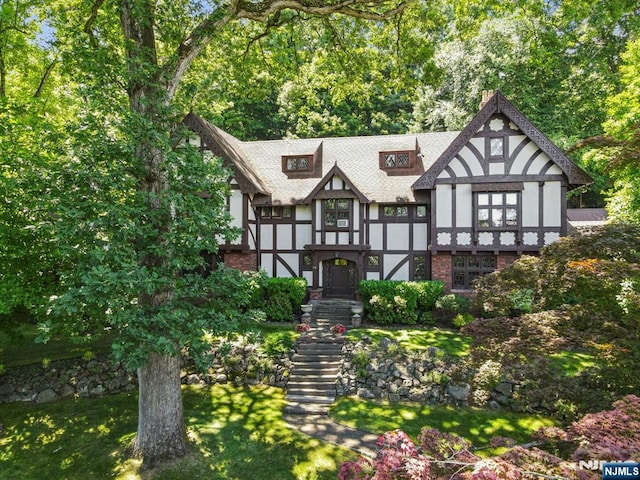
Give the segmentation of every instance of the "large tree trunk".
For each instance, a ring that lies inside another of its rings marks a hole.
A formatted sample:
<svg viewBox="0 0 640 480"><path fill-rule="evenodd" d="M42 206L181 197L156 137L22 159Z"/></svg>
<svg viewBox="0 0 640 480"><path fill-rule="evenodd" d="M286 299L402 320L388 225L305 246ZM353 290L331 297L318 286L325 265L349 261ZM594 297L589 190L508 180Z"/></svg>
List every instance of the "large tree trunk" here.
<svg viewBox="0 0 640 480"><path fill-rule="evenodd" d="M139 417L135 449L143 457L143 464L144 468L150 468L165 460L182 456L187 453L188 447L184 420L180 378L180 357L166 354L151 354L146 365L138 370L139 392Z"/></svg>

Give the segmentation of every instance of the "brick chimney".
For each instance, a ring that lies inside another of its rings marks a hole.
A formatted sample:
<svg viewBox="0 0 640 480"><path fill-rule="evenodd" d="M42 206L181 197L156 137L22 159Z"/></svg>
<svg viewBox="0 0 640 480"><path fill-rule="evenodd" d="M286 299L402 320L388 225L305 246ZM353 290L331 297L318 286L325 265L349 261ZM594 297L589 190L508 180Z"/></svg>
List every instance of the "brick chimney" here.
<svg viewBox="0 0 640 480"><path fill-rule="evenodd" d="M482 99L479 106L481 110L485 105L486 105L493 95L494 95L495 91L491 90L483 90L482 93Z"/></svg>

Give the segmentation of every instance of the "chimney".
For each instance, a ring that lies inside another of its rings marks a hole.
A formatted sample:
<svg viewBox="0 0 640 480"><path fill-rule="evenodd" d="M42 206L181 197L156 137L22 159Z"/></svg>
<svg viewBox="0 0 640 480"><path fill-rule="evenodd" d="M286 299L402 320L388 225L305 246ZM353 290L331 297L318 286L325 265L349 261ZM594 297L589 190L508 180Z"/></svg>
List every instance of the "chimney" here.
<svg viewBox="0 0 640 480"><path fill-rule="evenodd" d="M485 106L494 94L495 92L492 90L483 90L482 93L482 99L479 106L481 110L484 106Z"/></svg>

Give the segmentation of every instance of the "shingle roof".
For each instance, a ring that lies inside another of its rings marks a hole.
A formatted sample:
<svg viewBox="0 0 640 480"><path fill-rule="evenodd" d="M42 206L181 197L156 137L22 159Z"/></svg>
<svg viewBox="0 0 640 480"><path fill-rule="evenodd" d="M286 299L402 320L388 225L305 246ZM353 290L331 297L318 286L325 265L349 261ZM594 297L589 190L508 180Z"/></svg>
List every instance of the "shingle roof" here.
<svg viewBox="0 0 640 480"><path fill-rule="evenodd" d="M370 201L379 203L396 202L399 196L411 201L415 200L411 186L419 178L423 171L407 175L390 176L379 168L379 153L385 151L417 150L422 155L421 162L425 169L429 168L457 136L459 132L422 133L398 135L271 140L267 141L241 141L191 113L189 119L190 126L197 126L200 134L205 133L204 143L214 142L218 145L208 145L214 152L222 150L226 155L260 192L270 194L272 204L292 205L303 201L314 189L325 175L335 166L348 177L349 182ZM322 170L320 178L289 178L282 170L282 156L314 154L322 143Z"/></svg>

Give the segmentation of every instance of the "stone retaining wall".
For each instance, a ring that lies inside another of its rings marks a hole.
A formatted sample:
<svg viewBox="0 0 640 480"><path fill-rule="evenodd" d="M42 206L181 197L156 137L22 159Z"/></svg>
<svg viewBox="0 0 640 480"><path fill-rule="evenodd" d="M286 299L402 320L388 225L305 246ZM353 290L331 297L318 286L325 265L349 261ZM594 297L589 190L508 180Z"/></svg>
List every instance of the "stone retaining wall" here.
<svg viewBox="0 0 640 480"><path fill-rule="evenodd" d="M392 402L409 401L433 405L442 404L452 404L457 405L466 404L470 393L469 384L452 382L451 376L454 370L454 363L439 349L431 347L422 352L408 352L403 350L397 342L385 338L376 345L365 336L359 343L345 343L337 387L337 395L356 395L363 398L388 400Z"/></svg>
<svg viewBox="0 0 640 480"><path fill-rule="evenodd" d="M136 372L129 372L120 364L115 364L105 355L88 360L78 359L51 362L48 366L36 365L10 368L0 375L0 403L19 402L46 403L69 397L94 397L138 389ZM192 362L183 361L182 384L209 384L230 382L245 385L263 383L275 386L285 387L292 365L294 350L273 360L260 352L255 344L235 344L224 355L217 353L213 356L211 367L206 374L199 373Z"/></svg>

